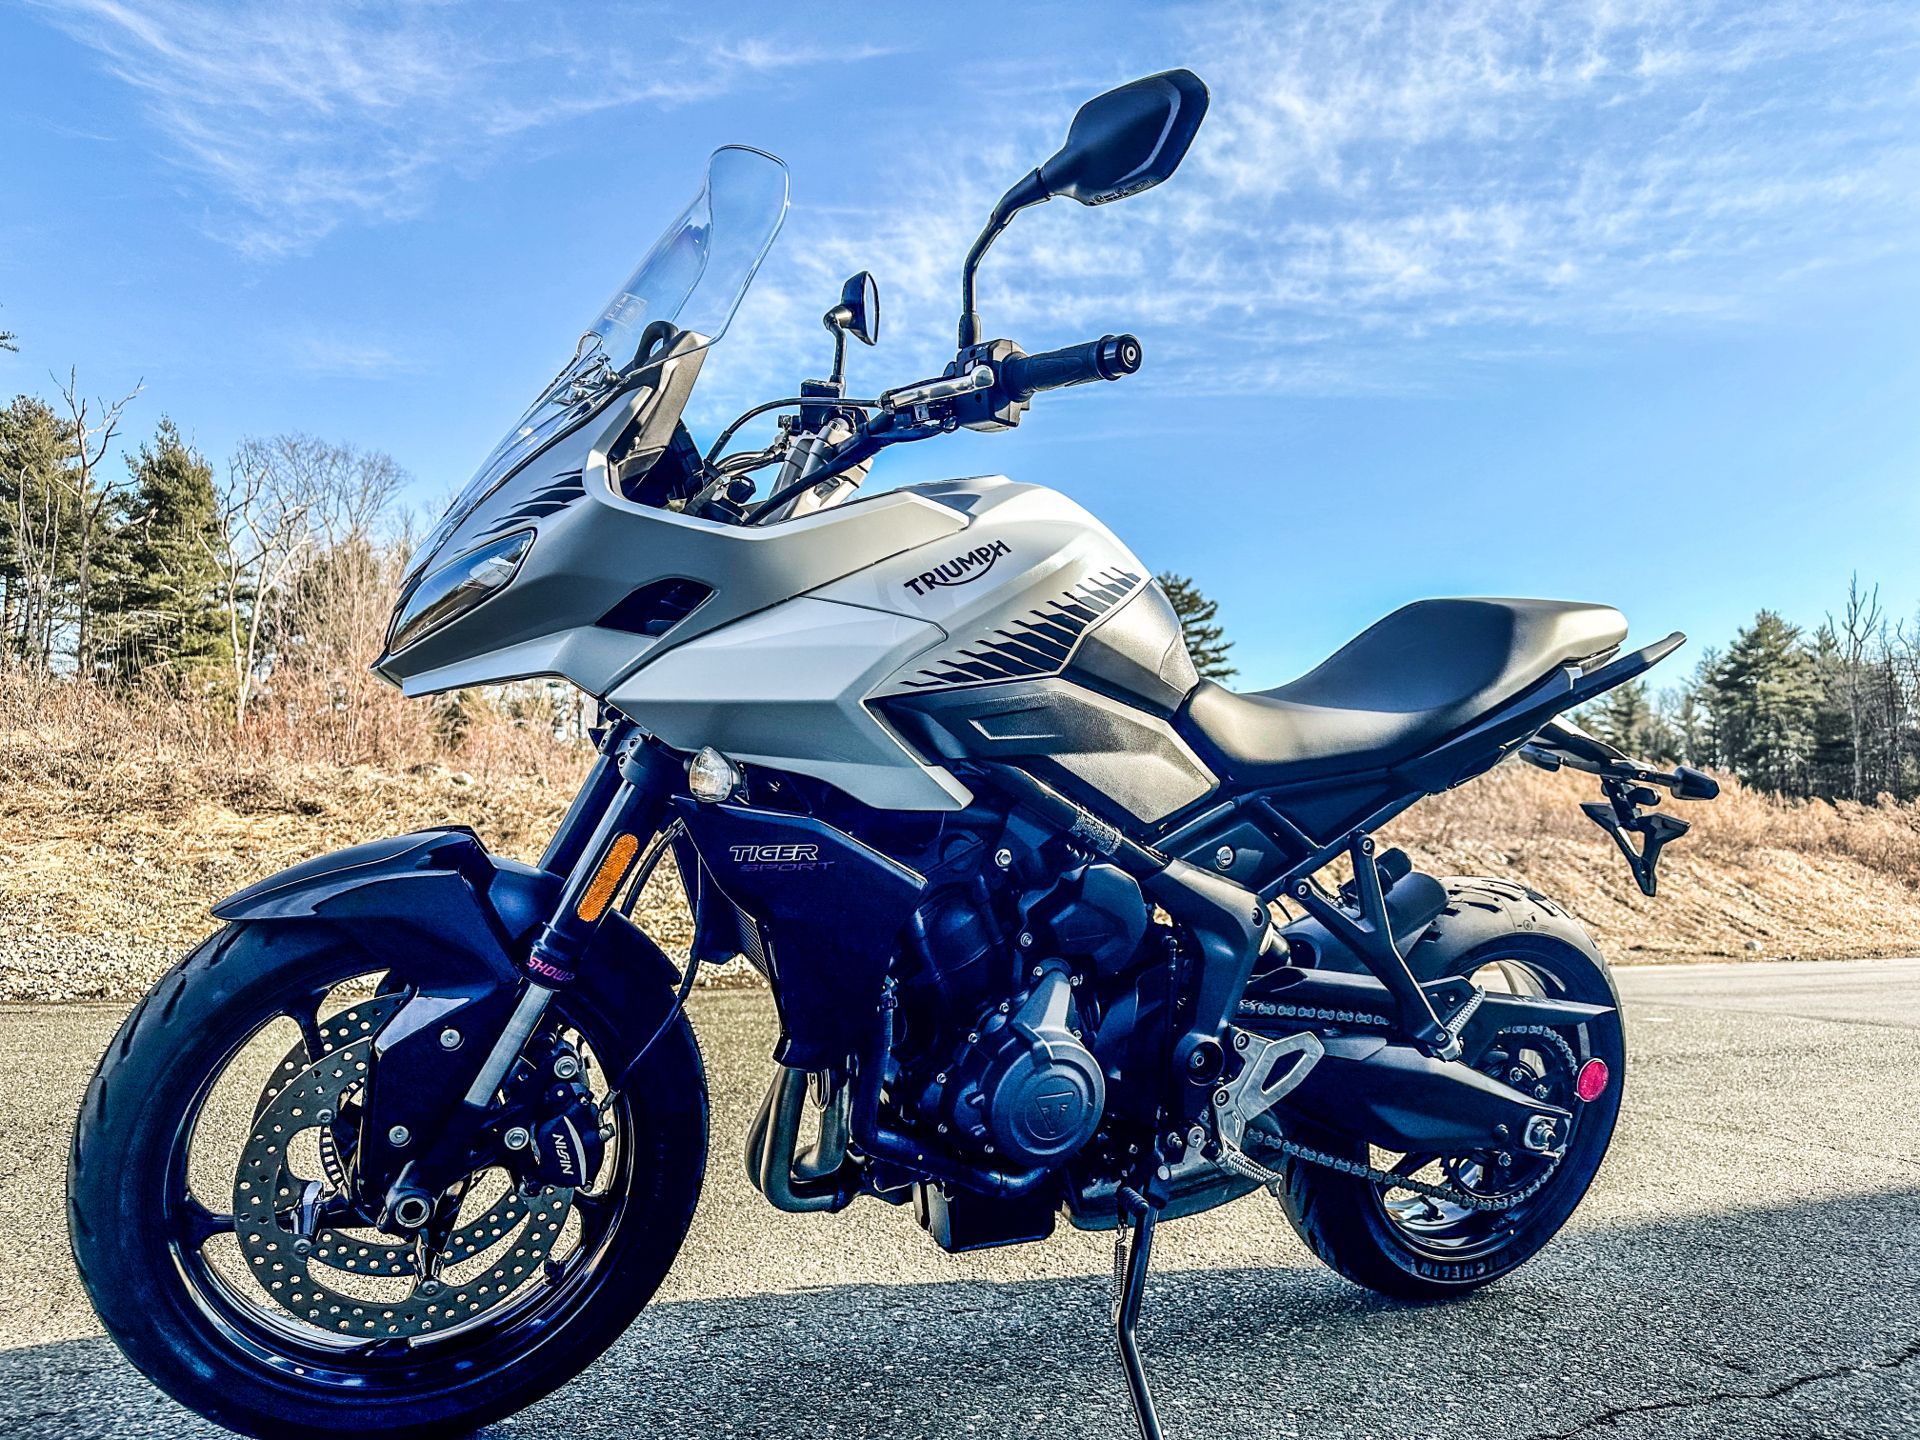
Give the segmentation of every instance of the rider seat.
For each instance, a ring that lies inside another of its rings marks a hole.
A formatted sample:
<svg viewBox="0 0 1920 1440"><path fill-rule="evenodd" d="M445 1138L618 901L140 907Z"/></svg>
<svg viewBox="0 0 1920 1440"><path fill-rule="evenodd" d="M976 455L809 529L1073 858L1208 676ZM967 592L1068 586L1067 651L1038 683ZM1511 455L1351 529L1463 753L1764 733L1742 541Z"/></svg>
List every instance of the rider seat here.
<svg viewBox="0 0 1920 1440"><path fill-rule="evenodd" d="M1185 739L1225 780L1238 787L1261 787L1385 769L1419 754L1534 685L1564 663L1590 660L1616 651L1628 630L1623 615L1606 606L1532 599L1450 598L1415 601L1375 623L1306 675L1271 690L1241 695L1205 680L1190 694L1175 722Z"/></svg>

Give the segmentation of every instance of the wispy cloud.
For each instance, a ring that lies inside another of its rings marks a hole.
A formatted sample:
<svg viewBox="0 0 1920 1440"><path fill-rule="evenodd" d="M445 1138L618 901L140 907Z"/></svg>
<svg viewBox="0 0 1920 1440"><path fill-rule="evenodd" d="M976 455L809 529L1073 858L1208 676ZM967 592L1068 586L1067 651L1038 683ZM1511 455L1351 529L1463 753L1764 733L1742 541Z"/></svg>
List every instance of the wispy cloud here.
<svg viewBox="0 0 1920 1440"><path fill-rule="evenodd" d="M939 364L955 317L958 262L993 198L1056 143L1079 99L1116 79L1181 59L1210 82L1214 107L1185 171L1162 191L1090 213L1062 201L1021 217L988 264L982 291L989 324L1036 347L1136 325L1156 330L1156 372L1217 391L1347 391L1434 386L1456 371L1560 354L1615 334L1733 324L1766 315L1809 277L1913 252L1920 232L1920 9L1833 0L1729 0L1680 6L1653 0L1290 0L1285 5L1244 2L1142 11L1077 61L986 57L968 77L985 95L999 89L992 127L919 126L909 167L877 114L906 114L911 85L863 87L833 142L843 175L884 174L884 185L846 185L846 205L800 204L738 323L753 342L717 352L706 406L791 381L796 360L823 347L817 319L846 273L872 267L885 288L890 373ZM32 0L144 98L171 156L204 184L211 228L249 255L305 250L339 227L420 215L447 175L472 175L533 134L614 106L677 106L887 55L880 47L810 46L804 33L744 39L646 32L647 54L623 50L605 11L498 3L379 5L333 0L259 8L192 0Z"/></svg>
<svg viewBox="0 0 1920 1440"><path fill-rule="evenodd" d="M343 0L264 6L231 5L210 0L30 0L56 25L98 53L109 72L142 95L171 158L208 185L215 209L209 227L241 251L261 258L302 251L345 224L406 220L422 213L446 174L475 174L517 137L599 112L637 105L674 106L723 95L746 78L763 85L778 72L805 64L813 51L765 42L717 45L648 29L649 50L643 55L608 39L606 17L545 6L535 13L509 3L372 5ZM869 47L835 54L840 63L885 53Z"/></svg>
<svg viewBox="0 0 1920 1440"><path fill-rule="evenodd" d="M319 378L379 380L420 372L427 367L423 357L411 355L384 342L359 335L308 333L290 339L285 346L288 366L297 372Z"/></svg>
<svg viewBox="0 0 1920 1440"><path fill-rule="evenodd" d="M1235 391L1357 392L1442 386L1455 372L1558 354L1616 335L1761 320L1806 276L1920 250L1920 10L1814 2L1672 6L1651 0L1551 3L1298 0L1183 9L1137 69L1181 55L1212 87L1213 109L1183 174L1152 196L1090 214L1057 204L1021 217L988 265L988 321L1041 344L1134 324L1157 329L1186 386ZM994 194L1055 142L1076 99L1113 78L1107 72L1046 94L1054 108L990 155L957 155L938 180L824 227L797 214L795 228L812 228L810 255L792 263L814 292L864 254L889 287L889 305L942 332L951 326L957 260Z"/></svg>
<svg viewBox="0 0 1920 1440"><path fill-rule="evenodd" d="M1355 380L1397 373L1409 382L1454 358L1469 360L1495 335L1555 348L1572 332L1591 334L1761 314L1794 275L1911 246L1920 214L1920 108L1909 78L1920 51L1920 11L1814 3L1673 6L1641 0L1515 5L1498 0L1442 6L1377 1L1200 11L1191 35L1217 99L1194 159L1205 178L1156 272L1207 277L1159 292L1189 314L1239 320L1256 342L1240 375L1246 385L1284 387L1301 352L1344 354Z"/></svg>

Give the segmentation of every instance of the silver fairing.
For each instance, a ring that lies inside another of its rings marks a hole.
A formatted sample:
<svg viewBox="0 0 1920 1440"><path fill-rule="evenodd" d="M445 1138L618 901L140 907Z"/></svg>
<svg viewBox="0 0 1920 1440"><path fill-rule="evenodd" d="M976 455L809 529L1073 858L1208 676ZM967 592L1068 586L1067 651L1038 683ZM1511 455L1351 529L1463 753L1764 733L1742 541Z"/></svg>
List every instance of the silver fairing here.
<svg viewBox="0 0 1920 1440"><path fill-rule="evenodd" d="M1094 517L1058 492L997 477L925 486L810 517L821 521L907 497L962 518L964 529L915 543L759 612L649 654L607 697L614 706L677 749L711 745L734 758L826 780L867 804L889 809L952 810L972 796L940 762L970 751L931 739L897 707L956 695L964 707L995 709L1025 736L1069 711L1104 710L1126 738L1123 753L1093 741L1074 767L1141 819L1153 819L1210 791L1215 781L1158 713L1088 690L1067 673L1107 626L1154 633L1141 673L1167 670L1160 687L1176 701L1194 681L1178 627L1145 566ZM1123 658L1109 663L1124 694L1129 682ZM1172 639L1156 627L1156 620L1172 623ZM1056 749L1079 743L1056 735Z"/></svg>
<svg viewBox="0 0 1920 1440"><path fill-rule="evenodd" d="M1061 677L1094 633L1165 604L1144 565L1083 508L1054 491L997 478L930 485L877 495L773 525L727 525L632 501L617 488L615 457L647 426L656 391L642 388L530 459L521 475L463 517L439 551L449 557L486 554L508 536L531 534L508 583L439 629L381 659L378 669L412 695L529 677L558 677L609 703L675 748L714 747L738 760L817 777L878 808L949 811L970 803L971 795L941 762L961 752L919 730L887 703L990 689L1026 712L1129 708ZM1078 770L1113 787L1121 805L1144 819L1205 793L1213 781L1159 716L1116 714L1116 723L1152 729L1119 747L1092 742ZM616 620L628 596L666 580L688 580L712 592L662 634L640 634ZM1158 765L1157 779L1142 790L1138 776Z"/></svg>
<svg viewBox="0 0 1920 1440"><path fill-rule="evenodd" d="M966 526L965 514L909 491L883 495L779 525L750 527L717 523L633 502L617 491L607 458L636 426L643 429L659 392L641 388L527 461L518 482L501 488L462 519L440 549L455 560L521 530L535 536L510 584L461 617L377 662L377 670L411 695L530 677L558 677L597 697L605 697L657 649L678 645L906 550L956 534ZM713 594L663 637L637 634L600 623L640 586L676 576L710 586Z"/></svg>

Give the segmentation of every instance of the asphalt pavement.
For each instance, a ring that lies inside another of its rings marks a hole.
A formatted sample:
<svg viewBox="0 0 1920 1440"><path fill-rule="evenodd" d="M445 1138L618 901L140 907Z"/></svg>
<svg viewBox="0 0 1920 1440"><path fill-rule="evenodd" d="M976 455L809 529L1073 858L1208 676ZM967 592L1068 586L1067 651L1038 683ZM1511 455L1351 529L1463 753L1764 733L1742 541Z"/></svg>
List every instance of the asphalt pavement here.
<svg viewBox="0 0 1920 1440"><path fill-rule="evenodd" d="M1920 960L1623 968L1632 1061L1621 1131L1593 1191L1561 1239L1523 1270L1463 1300L1430 1307L1391 1303L1348 1284L1313 1262L1263 1195L1161 1229L1141 1337L1170 1437L1379 1437L1383 1440L1710 1440L1714 1437L1912 1437L1920 1435ZM1044 1244L951 1258L937 1250L905 1212L866 1200L839 1216L781 1216L746 1186L736 1157L765 1079L774 1024L762 993L697 995L694 1015L709 1065L717 1123L707 1186L689 1241L661 1294L614 1349L569 1388L485 1433L499 1440L676 1436L1130 1437L1134 1432L1106 1326L1111 1242L1064 1229ZM70 1267L60 1200L67 1129L88 1074L121 1017L116 1007L0 1009L1 1208L10 1229L0 1248L0 1436L220 1436L147 1385L102 1337Z"/></svg>

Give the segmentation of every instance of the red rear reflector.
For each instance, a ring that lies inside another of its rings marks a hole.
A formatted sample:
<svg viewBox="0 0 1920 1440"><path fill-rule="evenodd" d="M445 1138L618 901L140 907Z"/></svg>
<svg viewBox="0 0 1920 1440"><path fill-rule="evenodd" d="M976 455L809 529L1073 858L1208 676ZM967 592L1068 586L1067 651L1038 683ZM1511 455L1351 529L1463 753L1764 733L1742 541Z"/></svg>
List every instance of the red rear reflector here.
<svg viewBox="0 0 1920 1440"><path fill-rule="evenodd" d="M1584 1064L1577 1075L1575 1089L1579 1099L1583 1102L1590 1103L1598 1099L1606 1091L1610 1078L1608 1067L1602 1059L1594 1058Z"/></svg>

